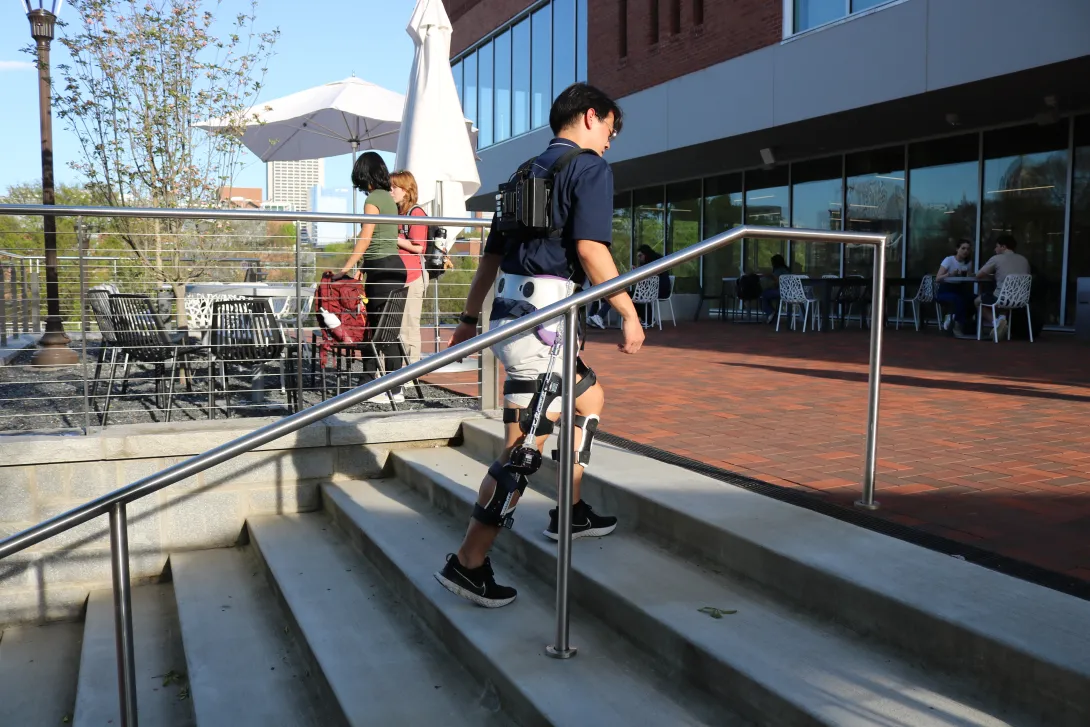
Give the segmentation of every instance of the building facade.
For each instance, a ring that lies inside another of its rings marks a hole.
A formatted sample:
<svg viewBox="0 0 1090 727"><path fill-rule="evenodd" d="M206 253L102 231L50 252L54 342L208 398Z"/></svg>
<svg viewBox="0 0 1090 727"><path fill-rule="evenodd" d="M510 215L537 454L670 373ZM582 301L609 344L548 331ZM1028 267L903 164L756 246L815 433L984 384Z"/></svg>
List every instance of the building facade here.
<svg viewBox="0 0 1090 727"><path fill-rule="evenodd" d="M482 188L470 208L490 210L494 190L518 164L537 153L548 142L547 105L569 82L585 79L617 97L626 115L624 130L607 155L615 174L614 254L622 268L630 267L632 251L642 243L669 253L739 224L879 231L897 236L888 261L890 275L915 277L934 272L959 238L972 240L978 265L989 258L996 235L1012 233L1034 268L1034 302L1049 327L1074 326L1076 278L1090 276L1090 32L1090 3L1079 0L700 0L450 0L454 29L452 63L466 114L479 126ZM870 249L750 239L675 271L678 293L717 299L722 278L768 268L772 254L784 254L796 271L808 274L870 274Z"/></svg>
<svg viewBox="0 0 1090 727"><path fill-rule="evenodd" d="M322 159L296 161L273 161L266 164L267 181L266 188L266 199L272 202L289 203L294 211L313 211L311 207L311 189L315 186L324 186L324 165ZM312 234L311 223L301 222L298 227L304 240L309 241Z"/></svg>

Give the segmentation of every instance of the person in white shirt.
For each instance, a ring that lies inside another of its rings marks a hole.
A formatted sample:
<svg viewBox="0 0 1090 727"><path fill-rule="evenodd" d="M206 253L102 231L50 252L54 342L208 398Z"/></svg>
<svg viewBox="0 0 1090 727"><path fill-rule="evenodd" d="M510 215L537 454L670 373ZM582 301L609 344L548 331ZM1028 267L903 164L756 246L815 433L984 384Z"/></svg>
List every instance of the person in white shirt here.
<svg viewBox="0 0 1090 727"><path fill-rule="evenodd" d="M942 283L947 278L963 278L972 276L972 242L966 239L959 239L954 254L946 257L942 262L936 275L938 288L935 299L937 303L950 305L954 308L953 325L953 332L956 337L969 337L965 332L970 329L970 312L974 310L973 302L974 296L972 285L961 283ZM944 320L944 328L948 325Z"/></svg>

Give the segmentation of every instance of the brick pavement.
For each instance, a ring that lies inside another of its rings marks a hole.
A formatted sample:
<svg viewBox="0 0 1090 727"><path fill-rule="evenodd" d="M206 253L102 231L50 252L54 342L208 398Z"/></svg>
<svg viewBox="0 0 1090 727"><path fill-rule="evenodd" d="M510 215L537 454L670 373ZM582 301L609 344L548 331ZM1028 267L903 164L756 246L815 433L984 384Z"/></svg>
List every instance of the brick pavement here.
<svg viewBox="0 0 1090 727"><path fill-rule="evenodd" d="M1037 343L956 341L937 331L886 330L878 443L877 498L881 505L875 515L1090 582L1090 348L1068 336L1043 334ZM591 331L585 356L607 389L607 408L602 424L604 431L776 485L803 490L849 509L859 496L865 437L869 335L857 329L821 334L776 331L765 325L705 322L649 331L645 348L636 357L618 353L619 331ZM464 375L434 382L477 394Z"/></svg>
<svg viewBox="0 0 1090 727"><path fill-rule="evenodd" d="M960 341L928 332L887 329L881 398L877 490L881 517L1090 581L1090 348L1060 334L1043 335L1037 343ZM859 497L866 424L868 333L853 329L825 334L776 332L769 326L706 322L650 331L645 349L635 357L618 353L619 331L592 332L585 355L608 390L603 430L776 485L801 489L847 507Z"/></svg>

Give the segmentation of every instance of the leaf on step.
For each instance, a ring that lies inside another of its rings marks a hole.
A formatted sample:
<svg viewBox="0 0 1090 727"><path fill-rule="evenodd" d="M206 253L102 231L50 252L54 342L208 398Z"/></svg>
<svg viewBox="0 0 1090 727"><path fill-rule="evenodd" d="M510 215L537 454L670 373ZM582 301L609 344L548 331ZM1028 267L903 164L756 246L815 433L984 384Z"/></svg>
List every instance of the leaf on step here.
<svg viewBox="0 0 1090 727"><path fill-rule="evenodd" d="M62 718L62 723L67 724L71 723L72 719L72 715L66 713Z"/></svg>
<svg viewBox="0 0 1090 727"><path fill-rule="evenodd" d="M710 606L706 606L698 609L698 612L704 613L715 619L721 619L725 615L737 614L737 610L731 609L722 609Z"/></svg>
<svg viewBox="0 0 1090 727"><path fill-rule="evenodd" d="M184 701L188 699L190 695L189 688L184 686L178 693L178 701Z"/></svg>
<svg viewBox="0 0 1090 727"><path fill-rule="evenodd" d="M163 678L162 686L165 687L175 684L180 684L185 680L185 675L172 669L165 674L157 675L152 678Z"/></svg>

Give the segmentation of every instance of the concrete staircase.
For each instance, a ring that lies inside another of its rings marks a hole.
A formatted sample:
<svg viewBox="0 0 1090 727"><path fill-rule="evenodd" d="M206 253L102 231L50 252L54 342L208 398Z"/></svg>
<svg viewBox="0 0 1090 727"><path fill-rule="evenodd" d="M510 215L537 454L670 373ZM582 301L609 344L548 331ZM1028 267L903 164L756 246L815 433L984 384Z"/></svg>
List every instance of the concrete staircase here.
<svg viewBox="0 0 1090 727"><path fill-rule="evenodd" d="M245 541L236 548L172 554L167 582L133 589L141 725L727 725L836 725L897 727L1090 724L1090 604L607 446L597 446L584 494L597 509L623 518L614 536L576 541L573 552L571 641L580 654L564 663L547 658L543 648L554 640L555 544L541 536L552 503L555 469L549 462L519 506L514 530L502 534L493 559L500 580L520 588L515 604L493 611L478 608L442 590L432 576L460 541L479 480L501 446L502 424L478 420L463 423L463 446L393 451L387 478L325 485L322 513L249 518ZM0 640L0 725L118 725L111 596L97 591L89 600L85 622L8 629ZM726 611L716 619L704 607Z"/></svg>

